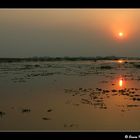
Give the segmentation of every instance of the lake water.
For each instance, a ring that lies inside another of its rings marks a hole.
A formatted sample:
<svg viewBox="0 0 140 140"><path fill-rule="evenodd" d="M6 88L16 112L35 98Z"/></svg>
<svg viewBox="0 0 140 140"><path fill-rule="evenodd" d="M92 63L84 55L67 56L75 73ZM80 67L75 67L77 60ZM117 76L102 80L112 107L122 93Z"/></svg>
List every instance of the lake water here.
<svg viewBox="0 0 140 140"><path fill-rule="evenodd" d="M80 130L95 131L105 131L140 130L140 124L139 126L140 116L140 61L129 61L125 62L115 61L105 61L67 61L45 62L31 62L9 63L0 63L0 130L14 130L39 131L71 130L82 131Z"/></svg>

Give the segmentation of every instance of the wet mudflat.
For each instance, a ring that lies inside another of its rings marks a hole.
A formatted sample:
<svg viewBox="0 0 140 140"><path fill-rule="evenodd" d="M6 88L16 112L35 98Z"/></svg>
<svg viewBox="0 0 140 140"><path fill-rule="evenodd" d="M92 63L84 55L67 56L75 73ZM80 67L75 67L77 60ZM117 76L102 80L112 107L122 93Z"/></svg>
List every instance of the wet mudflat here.
<svg viewBox="0 0 140 140"><path fill-rule="evenodd" d="M115 60L102 60L100 61L73 61L39 62L24 62L0 63L0 130L94 130L106 130L104 131L113 130L140 130L139 120L140 122L140 61L136 60L119 61Z"/></svg>

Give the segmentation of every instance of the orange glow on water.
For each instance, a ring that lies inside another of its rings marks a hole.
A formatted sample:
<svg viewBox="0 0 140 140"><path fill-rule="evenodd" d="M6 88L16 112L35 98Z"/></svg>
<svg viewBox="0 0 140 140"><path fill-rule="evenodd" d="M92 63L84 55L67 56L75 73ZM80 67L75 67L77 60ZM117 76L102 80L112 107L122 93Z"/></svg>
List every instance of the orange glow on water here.
<svg viewBox="0 0 140 140"><path fill-rule="evenodd" d="M123 63L123 60L118 60L118 63Z"/></svg>

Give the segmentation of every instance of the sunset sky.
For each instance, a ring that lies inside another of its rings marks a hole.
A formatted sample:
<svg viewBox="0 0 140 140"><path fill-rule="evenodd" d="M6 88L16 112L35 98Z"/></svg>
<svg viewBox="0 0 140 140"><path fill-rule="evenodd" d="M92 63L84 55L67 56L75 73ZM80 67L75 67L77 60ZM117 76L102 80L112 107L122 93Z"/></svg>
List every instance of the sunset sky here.
<svg viewBox="0 0 140 140"><path fill-rule="evenodd" d="M50 56L54 57L59 56L72 56L108 56L112 55L119 56L140 56L140 9L33 9L17 9L13 10L4 9L0 11L0 57L21 57L44 56Z"/></svg>

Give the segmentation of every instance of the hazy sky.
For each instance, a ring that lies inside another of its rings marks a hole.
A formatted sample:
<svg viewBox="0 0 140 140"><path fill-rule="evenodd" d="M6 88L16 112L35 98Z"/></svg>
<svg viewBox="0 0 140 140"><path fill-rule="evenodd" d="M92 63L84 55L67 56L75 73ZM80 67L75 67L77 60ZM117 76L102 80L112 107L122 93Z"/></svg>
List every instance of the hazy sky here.
<svg viewBox="0 0 140 140"><path fill-rule="evenodd" d="M140 56L140 9L39 9L24 9L26 10L20 9L13 10L4 9L0 11L0 57L21 57L44 56L108 56L112 55L119 56ZM124 35L119 36L120 32Z"/></svg>

